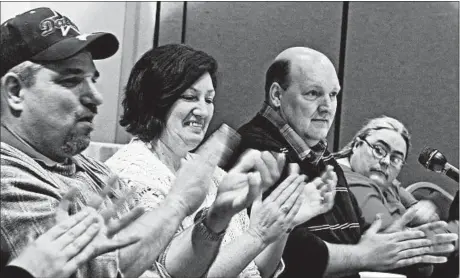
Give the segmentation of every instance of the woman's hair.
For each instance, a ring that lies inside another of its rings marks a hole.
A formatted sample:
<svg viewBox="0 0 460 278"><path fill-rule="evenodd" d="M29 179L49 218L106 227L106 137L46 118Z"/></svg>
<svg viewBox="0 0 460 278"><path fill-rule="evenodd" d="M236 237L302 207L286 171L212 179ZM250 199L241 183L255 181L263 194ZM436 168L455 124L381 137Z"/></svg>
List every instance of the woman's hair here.
<svg viewBox="0 0 460 278"><path fill-rule="evenodd" d="M217 61L211 56L202 51L196 50L188 46L180 44L168 44L148 51L137 61L132 70L127 84L125 90L125 96L122 103L124 111L120 121L120 125L126 128L129 133L138 137L144 142L148 142L156 138L160 135L164 128L167 114L170 109L179 97L205 73L209 73L211 77L214 88L216 88Z"/></svg>
<svg viewBox="0 0 460 278"><path fill-rule="evenodd" d="M333 155L337 158L351 157L352 152L353 148L359 140L357 139L364 139L370 135L373 131L377 130L386 129L395 131L399 133L402 137L406 143L406 154L405 159L407 159L409 153L410 147L410 135L406 127L399 121L393 118L389 117L383 115L379 117L369 120L355 135L351 141L343 148L338 152Z"/></svg>

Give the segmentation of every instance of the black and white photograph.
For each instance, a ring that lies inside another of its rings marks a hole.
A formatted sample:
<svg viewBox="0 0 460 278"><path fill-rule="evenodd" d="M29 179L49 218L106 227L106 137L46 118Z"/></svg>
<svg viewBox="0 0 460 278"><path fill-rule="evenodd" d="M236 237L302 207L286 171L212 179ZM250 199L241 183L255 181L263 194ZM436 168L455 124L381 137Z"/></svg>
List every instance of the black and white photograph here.
<svg viewBox="0 0 460 278"><path fill-rule="evenodd" d="M80 2L0 1L0 277L5 278L453 278L459 278L459 180L460 6L458 1L155 1L106 1Z"/></svg>

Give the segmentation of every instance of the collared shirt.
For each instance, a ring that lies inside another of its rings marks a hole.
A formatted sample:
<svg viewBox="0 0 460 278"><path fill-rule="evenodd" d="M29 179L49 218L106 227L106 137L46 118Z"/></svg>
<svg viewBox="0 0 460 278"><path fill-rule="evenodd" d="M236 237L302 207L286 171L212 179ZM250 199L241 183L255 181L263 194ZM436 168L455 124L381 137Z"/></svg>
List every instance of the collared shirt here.
<svg viewBox="0 0 460 278"><path fill-rule="evenodd" d="M46 165L47 166L52 167L59 163L54 161L40 153L31 146L17 134L12 130L2 123L0 129L0 134L1 142L4 142L20 150L32 158L36 161Z"/></svg>
<svg viewBox="0 0 460 278"><path fill-rule="evenodd" d="M328 165L332 166L337 175L337 181L334 207L327 213L319 215L296 227L290 234L283 253L283 259L286 265L285 271L280 277L285 278L298 277L300 272L311 277L323 277L329 258L327 245L323 242L342 244L357 244L361 236L361 227L364 223L360 217L361 213L354 197L350 192L342 170L327 148L325 140L310 148L302 139L280 116L275 110L264 103L262 108L255 117L238 129L238 131L242 137L241 144L226 167L229 168L235 164L239 156L247 149L255 149L263 151L286 152L287 163L297 163L300 167L300 173L307 175L310 180L320 176ZM288 171L284 171L279 181L264 194L268 195L286 176ZM346 277L359 277L358 273Z"/></svg>
<svg viewBox="0 0 460 278"><path fill-rule="evenodd" d="M323 157L325 152L327 149L327 141L321 140L315 145L310 148L305 142L293 129L284 119L282 119L278 112L277 112L265 102L258 114L265 118L269 121L277 128L288 143L294 150L298 156L298 158L302 161L306 159L311 163L318 164L319 160Z"/></svg>
<svg viewBox="0 0 460 278"><path fill-rule="evenodd" d="M1 237L5 244L2 248L2 255L7 255L10 259L15 257L30 244L32 238L26 235L31 234L38 237L55 224L55 212L61 198L72 188L78 188L78 192L69 208L69 214L73 215L82 209L94 195L100 193L107 183L112 173L105 165L87 157L80 155L74 157L66 163L58 163L41 154L8 128L2 125L1 132L1 192L0 197L1 211ZM82 278L87 277L116 277L120 274L117 251L101 255L83 264L72 277ZM118 198L127 187L124 183L120 182L112 188L113 196L107 197L101 205L101 210L112 204L112 198ZM119 215L128 211L128 206L119 209Z"/></svg>

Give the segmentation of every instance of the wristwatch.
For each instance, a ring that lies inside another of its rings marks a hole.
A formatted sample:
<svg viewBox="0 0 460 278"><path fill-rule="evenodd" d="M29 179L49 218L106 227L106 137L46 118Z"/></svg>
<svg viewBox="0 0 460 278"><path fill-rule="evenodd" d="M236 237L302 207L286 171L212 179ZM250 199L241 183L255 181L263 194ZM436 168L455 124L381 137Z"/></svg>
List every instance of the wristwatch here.
<svg viewBox="0 0 460 278"><path fill-rule="evenodd" d="M214 241L218 241L222 240L225 234L226 230L226 229L219 233L213 232L210 228L206 226L205 221L209 208L202 208L196 215L194 219L195 226L193 230L193 233L197 233L202 237L208 240Z"/></svg>

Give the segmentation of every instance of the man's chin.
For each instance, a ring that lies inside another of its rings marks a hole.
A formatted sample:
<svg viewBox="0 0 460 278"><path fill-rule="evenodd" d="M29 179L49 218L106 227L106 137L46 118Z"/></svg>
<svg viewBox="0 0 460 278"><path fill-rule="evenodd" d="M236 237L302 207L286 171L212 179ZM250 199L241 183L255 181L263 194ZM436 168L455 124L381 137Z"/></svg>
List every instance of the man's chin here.
<svg viewBox="0 0 460 278"><path fill-rule="evenodd" d="M310 148L311 147L315 145L319 142L323 140L326 140L327 134L328 133L322 134L324 133L318 133L314 134L307 134L306 138L304 138L304 140Z"/></svg>
<svg viewBox="0 0 460 278"><path fill-rule="evenodd" d="M379 186L385 188L388 186L388 181L387 183L386 179L379 175L376 174L372 175L372 174L368 177L372 180Z"/></svg>
<svg viewBox="0 0 460 278"><path fill-rule="evenodd" d="M84 135L86 136L80 136L71 138L71 140L66 141L62 149L66 155L73 156L81 153L82 152L89 146L91 139L89 135Z"/></svg>

